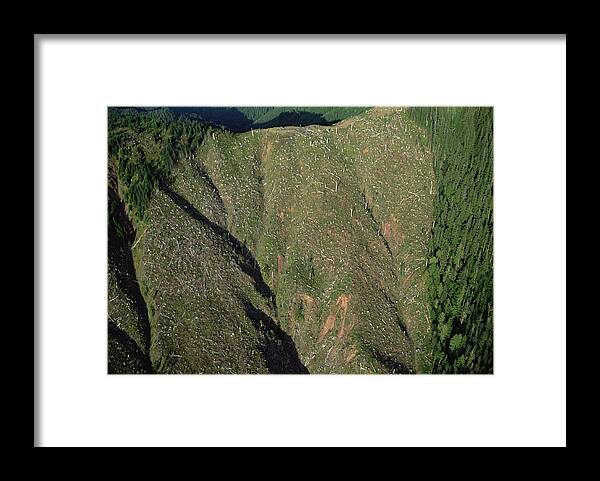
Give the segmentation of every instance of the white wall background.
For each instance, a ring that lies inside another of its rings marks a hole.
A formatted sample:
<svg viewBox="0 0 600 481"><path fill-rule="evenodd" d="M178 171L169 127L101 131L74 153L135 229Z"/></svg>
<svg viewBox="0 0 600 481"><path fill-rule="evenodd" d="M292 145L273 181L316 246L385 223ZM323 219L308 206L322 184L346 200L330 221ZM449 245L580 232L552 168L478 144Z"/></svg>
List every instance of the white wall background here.
<svg viewBox="0 0 600 481"><path fill-rule="evenodd" d="M38 37L38 133L40 274L39 313L39 445L292 445L422 445L565 445L566 434L566 39L463 40L402 38L357 40L266 40L198 38L158 39L94 39ZM106 375L106 105L178 105L187 106L264 105L493 105L495 109L495 372L494 376L110 376Z"/></svg>

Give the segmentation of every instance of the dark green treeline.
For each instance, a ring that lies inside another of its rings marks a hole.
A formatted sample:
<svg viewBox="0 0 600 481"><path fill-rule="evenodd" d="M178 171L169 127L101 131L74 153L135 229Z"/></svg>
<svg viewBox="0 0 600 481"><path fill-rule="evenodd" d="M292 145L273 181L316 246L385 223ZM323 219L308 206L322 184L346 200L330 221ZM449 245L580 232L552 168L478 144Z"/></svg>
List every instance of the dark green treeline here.
<svg viewBox="0 0 600 481"><path fill-rule="evenodd" d="M115 160L117 174L124 199L136 221L141 221L144 217L146 207L160 181L169 181L172 168L180 156L191 156L200 146L209 127L199 122L182 117L177 118L167 109L157 109L150 112L139 112L133 109L108 108L108 155Z"/></svg>
<svg viewBox="0 0 600 481"><path fill-rule="evenodd" d="M430 245L430 257L428 261L428 287L432 317L433 371L440 373L491 373L493 369L493 109L489 107L418 107L409 109L409 116L425 129L428 146L433 152L438 194L435 201L435 218Z"/></svg>

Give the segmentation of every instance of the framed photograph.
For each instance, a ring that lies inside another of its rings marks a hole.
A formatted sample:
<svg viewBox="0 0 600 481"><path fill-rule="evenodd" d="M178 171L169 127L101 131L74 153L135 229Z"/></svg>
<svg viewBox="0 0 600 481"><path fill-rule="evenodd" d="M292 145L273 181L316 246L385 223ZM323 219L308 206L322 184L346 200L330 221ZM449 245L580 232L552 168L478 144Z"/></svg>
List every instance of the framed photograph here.
<svg viewBox="0 0 600 481"><path fill-rule="evenodd" d="M34 40L35 173L34 446L566 446L566 36L537 36L401 36L136 36L35 35ZM261 427L267 417L286 420L267 430ZM276 64L266 66L259 58L277 58Z"/></svg>

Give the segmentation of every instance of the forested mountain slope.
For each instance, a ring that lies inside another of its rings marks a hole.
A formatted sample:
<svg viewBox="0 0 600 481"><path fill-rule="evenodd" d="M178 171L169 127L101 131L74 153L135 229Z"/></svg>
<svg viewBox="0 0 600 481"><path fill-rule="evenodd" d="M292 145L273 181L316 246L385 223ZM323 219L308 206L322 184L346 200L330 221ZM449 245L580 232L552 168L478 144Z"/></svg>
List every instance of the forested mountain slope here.
<svg viewBox="0 0 600 481"><path fill-rule="evenodd" d="M205 373L216 372L405 373L430 372L440 365L440 349L445 349L431 328L441 323L431 318L431 270L434 223L439 206L433 149L425 123L405 109L375 108L331 126L279 127L236 133L211 127L166 110L147 112L116 109L109 111L109 372Z"/></svg>
<svg viewBox="0 0 600 481"><path fill-rule="evenodd" d="M493 369L493 109L489 107L465 108L409 108L409 115L425 128L424 144L434 152L434 165L438 186L436 194L434 227L429 249L431 255L428 270L429 294L433 323L434 372L459 373L491 373Z"/></svg>

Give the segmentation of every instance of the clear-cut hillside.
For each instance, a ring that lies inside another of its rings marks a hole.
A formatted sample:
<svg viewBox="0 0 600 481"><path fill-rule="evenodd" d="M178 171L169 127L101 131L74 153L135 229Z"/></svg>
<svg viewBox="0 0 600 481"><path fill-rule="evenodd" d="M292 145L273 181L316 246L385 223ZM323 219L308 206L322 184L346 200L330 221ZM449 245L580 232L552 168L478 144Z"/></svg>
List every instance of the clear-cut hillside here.
<svg viewBox="0 0 600 481"><path fill-rule="evenodd" d="M282 127L236 134L216 130L210 131L197 151L180 154L170 182L161 182L148 205L144 221L136 223L134 236L127 244L147 316L147 339L127 327L130 323L115 302L109 302L109 316L149 358L152 371L190 373L308 372L313 373L412 373L430 370L428 306L425 279L428 237L432 227L434 184L432 157L418 140L422 134L402 109L376 108L332 126Z"/></svg>

